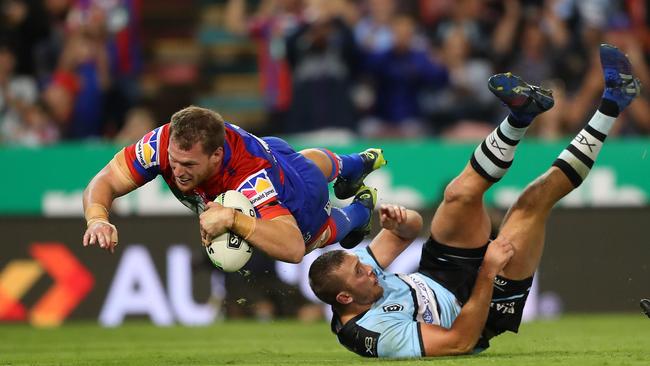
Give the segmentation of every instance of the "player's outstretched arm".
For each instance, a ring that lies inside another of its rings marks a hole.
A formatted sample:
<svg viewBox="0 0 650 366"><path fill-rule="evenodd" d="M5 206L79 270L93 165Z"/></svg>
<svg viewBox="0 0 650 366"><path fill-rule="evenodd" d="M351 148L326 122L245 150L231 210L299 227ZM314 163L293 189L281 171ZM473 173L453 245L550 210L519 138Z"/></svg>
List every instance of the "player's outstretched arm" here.
<svg viewBox="0 0 650 366"><path fill-rule="evenodd" d="M493 281L512 257L514 253L514 248L510 242L498 239L490 243L487 250L471 295L468 301L463 306L459 315L449 329L427 324L421 324L422 337L426 356L439 356L465 354L471 352L478 341L488 316L490 304L493 292Z"/></svg>
<svg viewBox="0 0 650 366"><path fill-rule="evenodd" d="M117 228L109 222L108 216L110 208L114 199L130 192L137 188L137 186L130 175L122 152L120 152L92 179L84 191L83 196L83 202L84 212L87 223L87 228L83 237L83 246L96 245L113 253L114 249L118 242Z"/></svg>
<svg viewBox="0 0 650 366"><path fill-rule="evenodd" d="M203 244L207 245L211 239L229 230L241 236L257 249L263 251L272 258L291 263L299 263L305 255L305 244L297 223L293 216L289 215L278 216L270 220L253 218L238 212L232 208L224 207L214 202L208 202L206 209L200 216L200 223L203 240Z"/></svg>
<svg viewBox="0 0 650 366"><path fill-rule="evenodd" d="M403 252L406 247L408 247L419 234L423 225L423 221L421 215L415 211L406 209L405 207L389 204L382 204L380 207L380 221L382 228L380 232L373 240L370 245L373 254L381 267L385 268L391 264L397 256Z"/></svg>

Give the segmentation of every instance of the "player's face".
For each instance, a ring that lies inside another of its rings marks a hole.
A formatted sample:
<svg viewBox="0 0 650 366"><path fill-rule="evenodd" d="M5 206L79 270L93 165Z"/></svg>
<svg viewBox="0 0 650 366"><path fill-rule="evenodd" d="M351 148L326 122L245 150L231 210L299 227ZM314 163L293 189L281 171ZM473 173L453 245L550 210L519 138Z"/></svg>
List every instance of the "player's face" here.
<svg viewBox="0 0 650 366"><path fill-rule="evenodd" d="M340 273L345 283L345 288L352 298L355 303L362 305L368 305L373 303L383 296L383 289L379 284L378 279L371 266L360 262L357 256L352 254L348 254L345 259L340 268Z"/></svg>
<svg viewBox="0 0 650 366"><path fill-rule="evenodd" d="M190 192L217 172L219 168L223 154L223 149L219 148L211 154L205 153L200 143L196 143L188 150L183 150L171 139L168 151L170 165L173 173L173 177L177 187L184 193Z"/></svg>

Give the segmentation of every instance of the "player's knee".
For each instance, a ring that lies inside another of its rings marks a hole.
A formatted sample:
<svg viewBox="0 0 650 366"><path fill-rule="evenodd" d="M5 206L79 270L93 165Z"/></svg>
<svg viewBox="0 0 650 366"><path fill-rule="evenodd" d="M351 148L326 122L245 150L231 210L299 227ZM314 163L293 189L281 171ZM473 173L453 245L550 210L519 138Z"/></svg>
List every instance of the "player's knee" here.
<svg viewBox="0 0 650 366"><path fill-rule="evenodd" d="M467 205L480 204L482 201L482 192L478 192L465 182L461 177L457 177L446 186L443 199L446 204L454 204Z"/></svg>

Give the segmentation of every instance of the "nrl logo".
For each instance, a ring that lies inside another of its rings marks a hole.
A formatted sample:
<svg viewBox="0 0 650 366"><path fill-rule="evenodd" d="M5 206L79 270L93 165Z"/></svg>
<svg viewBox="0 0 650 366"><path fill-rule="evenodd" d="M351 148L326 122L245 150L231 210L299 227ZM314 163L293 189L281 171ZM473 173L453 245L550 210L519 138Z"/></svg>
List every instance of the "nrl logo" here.
<svg viewBox="0 0 650 366"><path fill-rule="evenodd" d="M403 310L403 306L400 304L390 304L382 307L383 311L386 312L396 312L401 311Z"/></svg>

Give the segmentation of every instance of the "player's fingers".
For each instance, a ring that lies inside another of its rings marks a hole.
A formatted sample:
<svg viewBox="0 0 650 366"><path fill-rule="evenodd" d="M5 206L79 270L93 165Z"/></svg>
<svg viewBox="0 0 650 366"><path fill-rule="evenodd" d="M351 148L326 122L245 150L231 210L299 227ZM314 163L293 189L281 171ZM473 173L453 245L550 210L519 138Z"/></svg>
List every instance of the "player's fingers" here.
<svg viewBox="0 0 650 366"><path fill-rule="evenodd" d="M391 218L395 219L397 218L396 207L394 205L390 205L389 209L390 215Z"/></svg>
<svg viewBox="0 0 650 366"><path fill-rule="evenodd" d="M101 248L105 248L106 244L106 240L104 235L105 234L101 232L97 234L97 237L98 243Z"/></svg>
<svg viewBox="0 0 650 366"><path fill-rule="evenodd" d="M406 219L407 214L406 213L406 208L402 206L399 206L399 209L400 223L404 222Z"/></svg>
<svg viewBox="0 0 650 366"><path fill-rule="evenodd" d="M393 205L391 207L391 218L396 221L399 222L399 211L397 206Z"/></svg>
<svg viewBox="0 0 650 366"><path fill-rule="evenodd" d="M389 212L389 210L390 206L385 204L382 204L380 210L380 212L384 214L388 214Z"/></svg>

